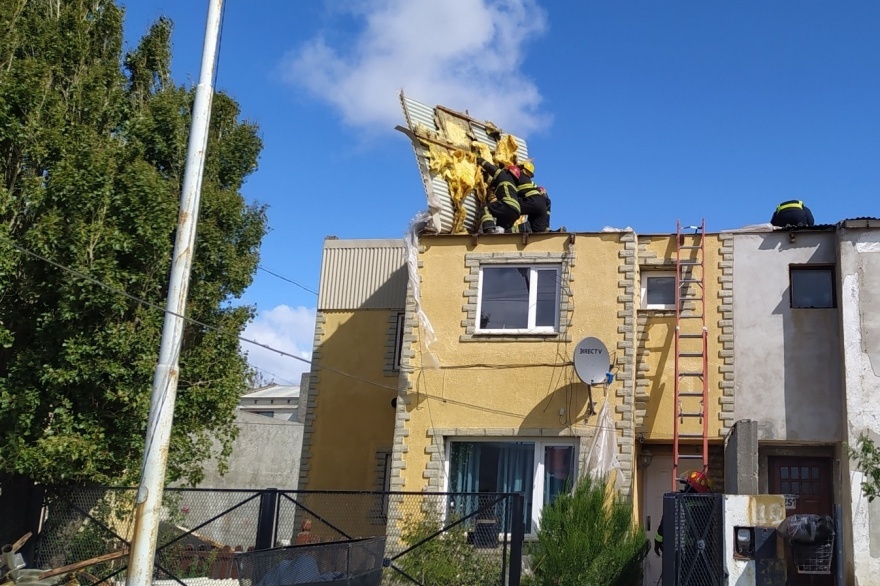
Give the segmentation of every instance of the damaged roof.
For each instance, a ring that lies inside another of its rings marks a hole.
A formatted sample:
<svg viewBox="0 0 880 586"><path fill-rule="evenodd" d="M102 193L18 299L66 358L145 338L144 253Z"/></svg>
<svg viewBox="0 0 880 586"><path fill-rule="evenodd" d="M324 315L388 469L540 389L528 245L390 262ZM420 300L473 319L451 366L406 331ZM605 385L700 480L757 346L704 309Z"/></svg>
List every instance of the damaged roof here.
<svg viewBox="0 0 880 586"><path fill-rule="evenodd" d="M397 129L407 135L412 142L426 194L430 219L425 231L441 234L464 233L475 233L477 228L477 213L481 204L473 190L468 190L458 204L453 197L449 182L431 170L432 150L446 151L452 155L457 151L467 153L487 149L492 153L504 150L506 144L513 144L518 162L528 159L527 145L525 140L505 132L489 121L479 121L465 113L457 112L443 106L430 107L406 96L401 91L400 98L407 127L398 126Z"/></svg>

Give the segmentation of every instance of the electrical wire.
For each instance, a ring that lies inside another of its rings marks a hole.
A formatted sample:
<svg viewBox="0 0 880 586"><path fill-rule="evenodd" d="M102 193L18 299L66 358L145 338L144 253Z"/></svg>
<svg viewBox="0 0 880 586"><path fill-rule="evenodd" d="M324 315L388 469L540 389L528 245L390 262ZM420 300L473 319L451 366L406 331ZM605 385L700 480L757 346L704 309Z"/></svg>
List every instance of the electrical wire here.
<svg viewBox="0 0 880 586"><path fill-rule="evenodd" d="M29 256L33 257L90 282L145 306L155 309L182 319L192 324L197 325L208 330L235 337L239 341L256 346L299 361L312 366L311 361L291 353L285 351L236 334L230 333L220 328L171 311L157 304L138 297L125 291L111 286L85 273L59 263L10 241L10 246ZM360 377L332 367L320 366L321 370L332 372L344 377L375 386L397 391L397 387L383 384Z"/></svg>
<svg viewBox="0 0 880 586"><path fill-rule="evenodd" d="M319 294L315 291L291 279L267 269L260 265L258 265L258 269L271 275L282 280L292 284L306 291L315 295Z"/></svg>

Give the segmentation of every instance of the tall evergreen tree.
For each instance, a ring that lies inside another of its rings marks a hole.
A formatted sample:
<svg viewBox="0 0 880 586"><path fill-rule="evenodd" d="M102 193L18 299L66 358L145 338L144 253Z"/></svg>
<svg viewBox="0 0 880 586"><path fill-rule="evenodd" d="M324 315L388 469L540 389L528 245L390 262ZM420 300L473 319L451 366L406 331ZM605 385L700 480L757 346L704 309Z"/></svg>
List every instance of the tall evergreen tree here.
<svg viewBox="0 0 880 586"><path fill-rule="evenodd" d="M123 10L112 0L5 0L0 3L0 313L0 469L6 486L18 481L50 484L135 482L139 477L154 366L157 360L163 312L132 299L131 295L164 308L194 94L193 89L173 84L169 76L171 23L163 18L154 24L131 53L123 52ZM168 468L169 480L197 482L215 437L227 456L235 434L234 411L249 369L235 339L252 316L252 308L233 304L251 282L266 226L265 208L245 202L240 192L243 181L255 169L262 144L254 124L241 120L237 102L220 92L214 99L187 316L217 329L187 323L180 362L179 389Z"/></svg>

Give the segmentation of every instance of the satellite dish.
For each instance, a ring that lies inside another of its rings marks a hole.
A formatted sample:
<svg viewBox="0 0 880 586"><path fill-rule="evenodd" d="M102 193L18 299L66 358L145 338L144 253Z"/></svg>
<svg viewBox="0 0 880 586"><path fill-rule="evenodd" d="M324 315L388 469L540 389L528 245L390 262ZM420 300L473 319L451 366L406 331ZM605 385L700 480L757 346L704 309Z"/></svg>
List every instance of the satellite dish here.
<svg viewBox="0 0 880 586"><path fill-rule="evenodd" d="M606 381L606 374L610 367L610 361L607 349L601 340L594 337L588 337L581 340L574 349L573 360L575 370L579 378L585 383L589 385L601 383Z"/></svg>

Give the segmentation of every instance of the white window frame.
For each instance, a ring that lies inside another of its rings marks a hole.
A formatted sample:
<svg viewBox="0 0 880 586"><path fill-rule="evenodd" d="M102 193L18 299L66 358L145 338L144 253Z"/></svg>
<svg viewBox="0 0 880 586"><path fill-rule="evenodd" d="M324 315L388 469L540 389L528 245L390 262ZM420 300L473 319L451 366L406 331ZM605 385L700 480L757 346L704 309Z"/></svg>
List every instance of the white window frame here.
<svg viewBox="0 0 880 586"><path fill-rule="evenodd" d="M572 447L574 463L573 478L579 478L579 464L580 458L578 442L574 439L570 440L529 438L530 437L491 436L493 437L447 437L445 442L444 473L444 492L450 492L450 470L451 444L455 442L474 443L482 442L505 443L533 443L535 452L533 460L533 484L531 518L531 531L524 535L529 538L536 538L543 507L544 493L545 447Z"/></svg>
<svg viewBox="0 0 880 586"><path fill-rule="evenodd" d="M477 301L476 316L474 324L474 333L481 334L515 335L520 334L555 334L559 332L560 295L561 265L553 264L500 264L488 263L480 266L477 294ZM485 269L522 269L523 267L529 269L530 283L527 321L530 327L522 328L511 328L507 329L489 328L484 329L480 327L480 318L482 310L483 282ZM555 301L554 316L554 323L550 326L533 326L536 320L538 271L556 271L554 297Z"/></svg>
<svg viewBox="0 0 880 586"><path fill-rule="evenodd" d="M675 310L675 305L674 301L670 304L648 303L648 285L651 278L671 278L675 279L676 273L670 270L662 271L642 271L640 274L641 309L662 310Z"/></svg>

